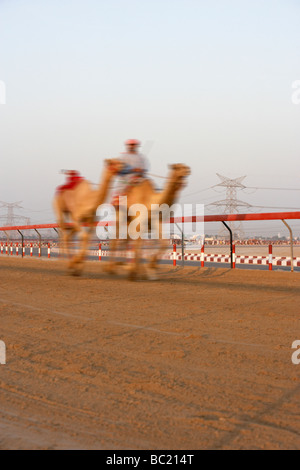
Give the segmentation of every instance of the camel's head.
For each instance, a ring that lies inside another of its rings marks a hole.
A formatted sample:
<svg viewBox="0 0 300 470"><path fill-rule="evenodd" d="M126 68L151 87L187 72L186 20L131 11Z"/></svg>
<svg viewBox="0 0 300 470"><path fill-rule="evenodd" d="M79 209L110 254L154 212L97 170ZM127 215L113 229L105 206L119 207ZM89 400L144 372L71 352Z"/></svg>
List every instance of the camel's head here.
<svg viewBox="0 0 300 470"><path fill-rule="evenodd" d="M191 173L190 167L184 164L171 164L173 165L169 165L170 171L171 169L171 173L170 177L173 182L177 185L177 189L182 189L186 184L186 180L187 178Z"/></svg>
<svg viewBox="0 0 300 470"><path fill-rule="evenodd" d="M116 175L117 174L123 169L124 165L124 164L121 160L117 159L106 159L105 162L106 168L112 175Z"/></svg>

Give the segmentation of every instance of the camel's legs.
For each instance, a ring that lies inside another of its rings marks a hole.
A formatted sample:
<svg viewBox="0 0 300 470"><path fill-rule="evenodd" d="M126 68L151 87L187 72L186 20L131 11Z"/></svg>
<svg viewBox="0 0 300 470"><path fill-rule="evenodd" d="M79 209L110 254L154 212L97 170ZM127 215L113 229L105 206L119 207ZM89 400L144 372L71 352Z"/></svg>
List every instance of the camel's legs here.
<svg viewBox="0 0 300 470"><path fill-rule="evenodd" d="M151 258L148 267L153 270L158 268L157 267L157 262L160 256L166 251L168 244L168 240L163 238L163 227L161 221L159 224L159 229L158 248Z"/></svg>
<svg viewBox="0 0 300 470"><path fill-rule="evenodd" d="M63 257L71 258L70 257L70 253L69 249L71 240L75 232L74 228L72 227L67 226L63 216L61 214L58 219L59 232L60 244L62 249L62 253Z"/></svg>
<svg viewBox="0 0 300 470"><path fill-rule="evenodd" d="M128 240L126 239L114 239L110 241L110 258L107 264L106 271L112 274L115 273L115 270L118 264L123 264L118 262L117 261L116 259L119 255L120 250L125 251L127 250L128 246Z"/></svg>
<svg viewBox="0 0 300 470"><path fill-rule="evenodd" d="M81 249L78 255L79 262L82 263L84 262L90 242L94 229L93 222L91 225L81 232Z"/></svg>
<svg viewBox="0 0 300 470"><path fill-rule="evenodd" d="M118 248L118 239L116 238L114 239L112 239L109 244L110 251L109 252L109 260L105 269L108 273L113 274L115 271L116 263L115 259L116 255L116 252ZM116 227L116 232L118 231L118 227Z"/></svg>
<svg viewBox="0 0 300 470"><path fill-rule="evenodd" d="M70 247L72 239L76 232L76 230L72 227L73 228L69 227L63 231L63 245L64 255L65 253L68 259L70 259L71 258Z"/></svg>
<svg viewBox="0 0 300 470"><path fill-rule="evenodd" d="M80 232L79 233L80 245L78 253L74 256L69 264L69 268L74 269L74 273L79 274L81 273L83 263L85 259L91 237L94 230L93 223L90 223L87 227L83 227L78 224L75 224L76 231Z"/></svg>
<svg viewBox="0 0 300 470"><path fill-rule="evenodd" d="M135 257L134 262L130 270L129 277L132 280L139 278L141 274L141 260L142 244L143 240L140 236L138 239L134 241L134 249Z"/></svg>
<svg viewBox="0 0 300 470"><path fill-rule="evenodd" d="M118 255L117 251L118 251L123 248L125 250L127 249L128 243L128 239L126 238L120 238L120 235L124 236L124 233L120 234L119 217L120 214L118 208L116 211L116 238L111 240L110 243L110 259L108 263L107 264L106 271L111 274L115 273L117 263L116 259ZM126 236L128 236L128 232L126 229Z"/></svg>

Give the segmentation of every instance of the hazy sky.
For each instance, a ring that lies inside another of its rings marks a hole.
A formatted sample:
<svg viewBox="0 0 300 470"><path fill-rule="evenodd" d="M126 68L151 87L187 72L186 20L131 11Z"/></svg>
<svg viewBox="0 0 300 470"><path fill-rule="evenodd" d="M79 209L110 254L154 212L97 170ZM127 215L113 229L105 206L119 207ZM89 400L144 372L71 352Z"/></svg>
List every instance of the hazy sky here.
<svg viewBox="0 0 300 470"><path fill-rule="evenodd" d="M218 183L217 173L233 178L246 175L245 186L300 188L300 105L292 102L292 83L300 79L300 0L31 0L0 0L0 79L6 84L6 105L0 105L1 200L8 202L21 201L25 210L17 212L31 217L32 222L53 222L51 203L55 187L63 181L60 169L76 169L93 182L98 182L102 171L104 158L115 157L124 149L124 139L137 137L148 147L152 173L166 176L168 163L187 163L193 171L181 202L207 203L226 198L222 188L192 194ZM256 206L299 208L300 191L247 191L238 192L238 198ZM206 207L206 213L222 212L221 208L217 209ZM257 208L256 212L276 210Z"/></svg>

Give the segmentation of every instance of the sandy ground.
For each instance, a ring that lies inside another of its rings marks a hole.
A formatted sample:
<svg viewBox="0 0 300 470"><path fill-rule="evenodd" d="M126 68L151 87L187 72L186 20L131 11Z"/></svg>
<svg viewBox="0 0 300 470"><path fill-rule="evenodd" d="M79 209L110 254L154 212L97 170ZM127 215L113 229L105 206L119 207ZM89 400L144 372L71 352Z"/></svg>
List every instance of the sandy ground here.
<svg viewBox="0 0 300 470"><path fill-rule="evenodd" d="M198 268L162 268L160 282L131 282L123 278L108 278L97 262L88 263L82 279L65 276L63 261L9 259L1 257L0 337L7 345L7 365L0 365L0 448L5 449L227 449L300 449L300 367L292 364L292 342L300 337L299 325L300 277L297 273Z"/></svg>

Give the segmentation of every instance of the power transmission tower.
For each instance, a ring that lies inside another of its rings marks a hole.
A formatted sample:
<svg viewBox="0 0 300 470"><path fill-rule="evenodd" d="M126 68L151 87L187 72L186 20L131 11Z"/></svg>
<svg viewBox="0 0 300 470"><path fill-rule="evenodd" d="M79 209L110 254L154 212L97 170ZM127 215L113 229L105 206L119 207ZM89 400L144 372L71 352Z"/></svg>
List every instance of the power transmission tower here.
<svg viewBox="0 0 300 470"><path fill-rule="evenodd" d="M233 214L239 212L238 207L244 207L248 208L252 206L251 205L241 200L237 199L237 190L247 188L241 182L247 177L245 176L233 179L223 176L217 173L217 175L221 181L221 182L215 186L226 187L226 199L222 200L209 204L213 206L220 207L224 206L223 214ZM244 238L245 234L241 222L230 222L229 225L233 233L234 238ZM225 234L225 229L222 229L220 235Z"/></svg>
<svg viewBox="0 0 300 470"><path fill-rule="evenodd" d="M19 201L14 203L8 203L1 201L0 202L1 205L0 208L4 207L8 209L6 215L0 216L0 221L4 220L3 225L4 226L14 226L20 224L20 223L25 224L30 224L30 218L17 214L13 213L15 208L23 209L23 207L19 204L23 201Z"/></svg>

